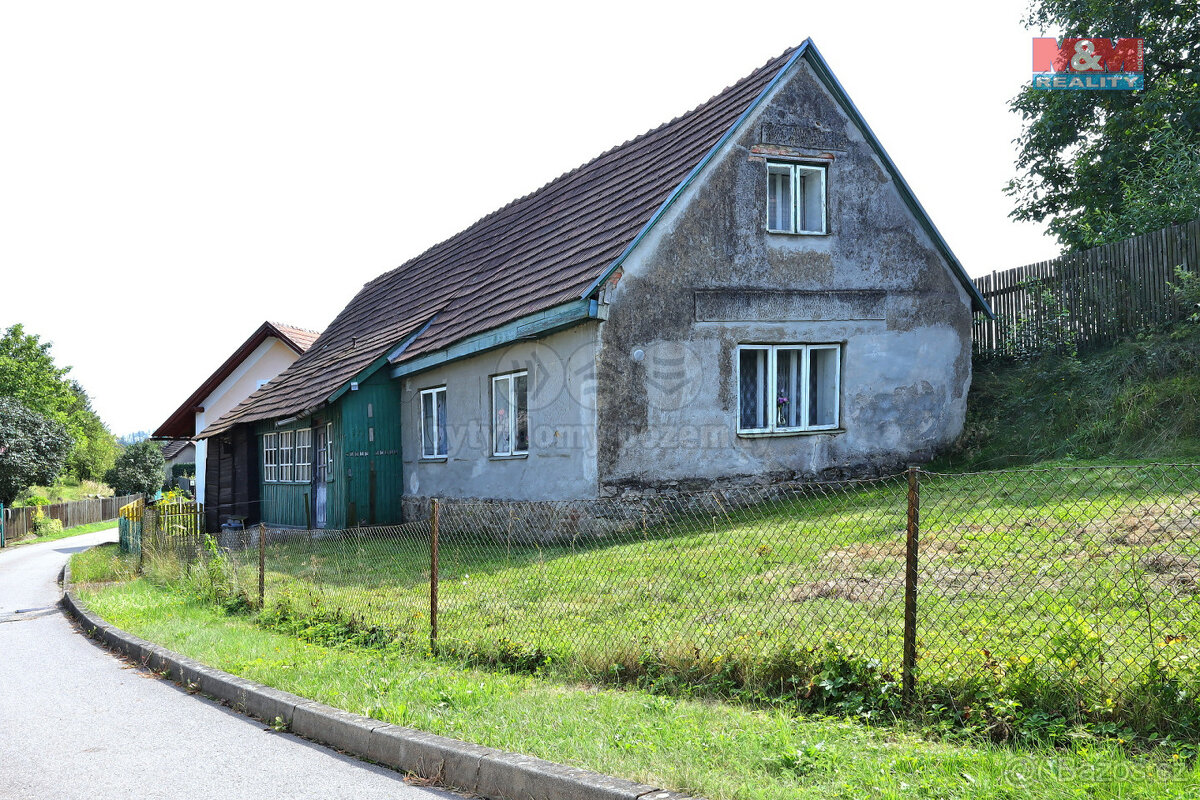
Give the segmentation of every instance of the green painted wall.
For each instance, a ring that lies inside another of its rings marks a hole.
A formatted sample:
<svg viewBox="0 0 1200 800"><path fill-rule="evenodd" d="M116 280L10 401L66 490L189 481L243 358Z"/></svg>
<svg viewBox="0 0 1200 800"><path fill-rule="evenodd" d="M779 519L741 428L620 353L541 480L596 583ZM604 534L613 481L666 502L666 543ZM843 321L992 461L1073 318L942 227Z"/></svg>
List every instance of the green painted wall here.
<svg viewBox="0 0 1200 800"><path fill-rule="evenodd" d="M343 463L338 475L339 480L345 479L338 498L342 504L344 519L349 526L399 523L401 519L402 474L400 382L391 380L384 369L360 384L357 391L347 392L338 401L341 419Z"/></svg>
<svg viewBox="0 0 1200 800"><path fill-rule="evenodd" d="M335 529L364 525L392 524L401 522L402 471L400 419L400 381L391 380L384 369L370 379L361 383L358 390L346 393L329 407L312 416L278 427L273 423L264 423L257 427L260 470L262 475L262 434L334 423L330 446L332 463L327 484L326 528ZM310 483L270 483L263 481L261 485L262 517L265 524L293 527L312 525L312 487ZM316 454L316 436L314 432L314 458Z"/></svg>

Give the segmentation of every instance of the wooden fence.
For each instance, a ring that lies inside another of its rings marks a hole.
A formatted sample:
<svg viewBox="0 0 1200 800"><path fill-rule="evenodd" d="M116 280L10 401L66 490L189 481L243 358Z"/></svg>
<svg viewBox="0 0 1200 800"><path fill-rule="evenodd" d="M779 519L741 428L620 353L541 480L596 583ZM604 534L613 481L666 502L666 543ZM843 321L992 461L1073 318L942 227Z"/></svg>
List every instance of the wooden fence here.
<svg viewBox="0 0 1200 800"><path fill-rule="evenodd" d="M978 313L974 322L974 353L979 356L1021 356L1068 346L1087 349L1109 344L1134 333L1178 320L1182 311L1170 286L1177 281L1175 273L1177 266L1194 273L1200 266L1200 219L1106 245L976 278L974 282L997 316L993 321Z"/></svg>
<svg viewBox="0 0 1200 800"><path fill-rule="evenodd" d="M138 499L140 494L118 497L109 497L53 504L42 506L46 517L60 520L65 528L117 519L119 508ZM33 534L34 527L34 518L35 506L3 509L3 521L6 541L14 541Z"/></svg>

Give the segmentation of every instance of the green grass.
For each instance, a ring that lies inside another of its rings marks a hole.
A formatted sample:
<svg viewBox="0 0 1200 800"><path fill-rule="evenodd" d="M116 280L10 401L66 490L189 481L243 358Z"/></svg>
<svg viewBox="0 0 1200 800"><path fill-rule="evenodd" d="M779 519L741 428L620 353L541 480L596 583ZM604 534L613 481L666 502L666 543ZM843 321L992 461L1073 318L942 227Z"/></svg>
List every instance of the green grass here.
<svg viewBox="0 0 1200 800"><path fill-rule="evenodd" d="M442 651L478 664L546 670L593 682L633 681L665 691L702 687L724 697L833 700L851 711L861 689L886 692L895 686L902 652L906 486L898 479L740 508L705 509L677 519L554 544L522 544L445 514L439 569L439 640ZM1140 734L1200 739L1200 712L1192 699L1200 688L1200 605L1195 598L1200 560L1200 470L1160 467L1074 468L1052 465L1037 471L925 477L922 489L918 653L922 704L967 724L985 724L1000 738L1012 733L1011 714L988 704L1008 699L1050 715L1045 725L1065 737L1075 722L1122 726ZM350 628L369 638L394 638L416 651L426 647L430 615L427 531L412 527L348 532L326 539L299 538L267 547L267 613L263 620L318 641L331 641ZM830 663L830 642L841 670L844 655L875 659L879 668L840 694L818 687ZM236 552L238 581L255 594L257 551ZM877 697L862 703L864 715L892 704ZM1184 693L1183 707L1165 695L1164 685Z"/></svg>
<svg viewBox="0 0 1200 800"><path fill-rule="evenodd" d="M1100 459L1145 458L1175 462L1200 460L1200 324L1182 323L1171 330L1150 334L1100 350L1081 354L1051 354L1020 360L1000 359L975 363L964 434L942 462L984 469L1065 457Z"/></svg>
<svg viewBox="0 0 1200 800"><path fill-rule="evenodd" d="M418 658L401 650L323 646L261 628L249 616L229 614L144 580L78 586L84 600L106 620L126 630L234 674L385 721L703 795L713 800L787 798L1194 798L1200 790L1200 772L1163 750L1144 756L1129 755L1116 745L1084 737L1065 749L1015 749L987 744L930 741L896 727L874 727L842 720L796 716L777 709L761 709L470 668L451 660ZM128 576L131 562L100 549L74 556L72 569L77 582Z"/></svg>
<svg viewBox="0 0 1200 800"><path fill-rule="evenodd" d="M28 537L7 542L7 546L16 546L53 541L65 538L118 527L116 519L81 525L66 529L53 533L40 536Z"/></svg>
<svg viewBox="0 0 1200 800"><path fill-rule="evenodd" d="M51 486L32 486L14 503L14 507L20 507L31 504L27 501L32 497L41 497L47 499L51 503L76 501L96 496L110 496L114 494L112 488L101 482L68 478L64 478Z"/></svg>

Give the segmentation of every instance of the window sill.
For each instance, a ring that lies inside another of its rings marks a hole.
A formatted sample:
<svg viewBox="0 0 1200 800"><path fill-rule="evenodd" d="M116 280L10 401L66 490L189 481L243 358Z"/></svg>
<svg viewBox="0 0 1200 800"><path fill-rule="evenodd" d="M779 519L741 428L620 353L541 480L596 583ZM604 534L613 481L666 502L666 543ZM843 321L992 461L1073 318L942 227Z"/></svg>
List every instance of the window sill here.
<svg viewBox="0 0 1200 800"><path fill-rule="evenodd" d="M828 434L841 434L846 432L846 429L840 428L810 430L790 431L765 431L757 432L751 431L745 432L739 431L736 435L740 438L757 438L780 437L809 436Z"/></svg>
<svg viewBox="0 0 1200 800"><path fill-rule="evenodd" d="M788 236L828 236L832 234L828 231L821 232L811 231L794 231L776 230L766 229L768 234Z"/></svg>
<svg viewBox="0 0 1200 800"><path fill-rule="evenodd" d="M530 455L527 453L521 453L506 455L490 455L488 460L495 461L507 461L527 459Z"/></svg>
<svg viewBox="0 0 1200 800"><path fill-rule="evenodd" d="M444 463L448 461L448 456L423 456L418 459L417 463Z"/></svg>

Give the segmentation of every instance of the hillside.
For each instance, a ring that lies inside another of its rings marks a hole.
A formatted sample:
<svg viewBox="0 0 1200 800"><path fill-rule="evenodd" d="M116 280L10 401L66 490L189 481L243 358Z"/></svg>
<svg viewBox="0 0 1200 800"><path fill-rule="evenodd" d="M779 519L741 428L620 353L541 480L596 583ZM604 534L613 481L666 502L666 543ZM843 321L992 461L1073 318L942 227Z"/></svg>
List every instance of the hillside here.
<svg viewBox="0 0 1200 800"><path fill-rule="evenodd" d="M1049 459L1148 459L1162 461L1189 461L1200 459L1200 324L1188 322L1105 349L1079 355L1072 353L1050 354L1025 360L976 361L964 433L954 448L939 461L955 468L992 468Z"/></svg>

